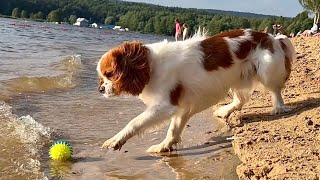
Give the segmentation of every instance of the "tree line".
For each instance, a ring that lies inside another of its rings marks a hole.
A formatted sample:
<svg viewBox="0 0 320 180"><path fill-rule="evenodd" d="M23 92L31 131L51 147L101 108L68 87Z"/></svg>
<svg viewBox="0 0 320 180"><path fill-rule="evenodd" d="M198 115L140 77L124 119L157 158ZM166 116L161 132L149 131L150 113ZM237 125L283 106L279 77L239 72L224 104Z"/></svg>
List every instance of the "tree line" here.
<svg viewBox="0 0 320 180"><path fill-rule="evenodd" d="M213 34L232 29L248 28L261 31L268 27L268 31L272 34L272 24L280 24L285 28L288 33L296 33L301 30L310 29L314 21L308 17L308 12L303 12L292 18L273 16L268 16L249 13L250 16L238 12L234 12L230 15L230 11L223 14L224 11L205 10L180 8L176 7L167 7L142 3L127 2L112 0L11 0L9 1L0 1L0 14L12 16L18 18L29 18L35 20L54 22L67 22L72 24L76 21L77 17L83 17L87 19L92 23L108 24L117 25L128 28L133 31L163 35L173 35L175 31L174 20L176 17L183 23L187 23L193 33L199 26L206 27L210 34Z"/></svg>

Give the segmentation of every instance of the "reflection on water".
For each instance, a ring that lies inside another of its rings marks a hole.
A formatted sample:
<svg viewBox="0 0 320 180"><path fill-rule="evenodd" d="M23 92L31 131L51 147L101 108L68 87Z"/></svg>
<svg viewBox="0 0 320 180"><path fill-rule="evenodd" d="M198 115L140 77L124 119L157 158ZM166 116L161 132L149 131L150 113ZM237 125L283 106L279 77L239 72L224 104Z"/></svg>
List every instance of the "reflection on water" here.
<svg viewBox="0 0 320 180"><path fill-rule="evenodd" d="M174 152L155 155L145 154L145 150L152 145L157 144L165 137L167 126L157 131L145 134L143 138L136 137L129 140L120 151L104 150L100 149L101 144L120 130L133 118L143 111L145 107L136 97L104 98L97 92L97 77L95 68L98 60L108 49L127 40L139 40L146 43L157 42L164 39L174 40L173 37L165 37L99 29L82 28L65 25L57 25L0 18L0 101L4 101L0 106L0 171L0 177L7 179L41 179L45 177L53 179L186 179L229 179L237 179L235 175L235 167L239 162L232 152L230 142L225 140L228 134L222 134L223 125L213 118L210 109L193 117L182 138L182 144L178 146L178 150ZM73 161L61 163L51 161L48 157L48 150L52 142L58 138L67 139L73 146L74 152ZM211 134L206 134L207 131L216 132ZM223 153L228 151L232 153Z"/></svg>
<svg viewBox="0 0 320 180"><path fill-rule="evenodd" d="M63 177L67 175L72 173L72 162L69 161L65 162L56 161L50 160L50 166L49 164L50 170L50 174L49 172L50 177L62 178Z"/></svg>
<svg viewBox="0 0 320 180"><path fill-rule="evenodd" d="M139 160L148 159L156 162L152 165L155 167L160 167L165 164L175 175L175 179L179 180L190 179L237 179L237 175L229 171L235 168L240 161L238 161L232 158L233 153L230 142L225 139L223 134L220 138L212 137L209 142L205 142L205 144L201 145L193 146L189 146L184 148L180 148L176 151L169 152L165 153L156 154L152 154L152 156L139 157ZM228 133L224 135L230 135L230 131ZM202 138L196 137L200 139Z"/></svg>

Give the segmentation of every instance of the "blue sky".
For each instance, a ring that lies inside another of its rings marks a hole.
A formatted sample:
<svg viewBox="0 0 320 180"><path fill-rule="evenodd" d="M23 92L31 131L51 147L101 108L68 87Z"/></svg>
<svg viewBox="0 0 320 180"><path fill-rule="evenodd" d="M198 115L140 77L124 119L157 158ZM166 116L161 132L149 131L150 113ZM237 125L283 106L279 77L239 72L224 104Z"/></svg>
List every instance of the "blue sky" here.
<svg viewBox="0 0 320 180"><path fill-rule="evenodd" d="M289 17L293 17L304 10L297 0L126 0L124 1L138 2L142 2L160 5L167 6L181 7L188 8L196 8L211 9L228 10L244 12L249 12L262 14L282 16Z"/></svg>

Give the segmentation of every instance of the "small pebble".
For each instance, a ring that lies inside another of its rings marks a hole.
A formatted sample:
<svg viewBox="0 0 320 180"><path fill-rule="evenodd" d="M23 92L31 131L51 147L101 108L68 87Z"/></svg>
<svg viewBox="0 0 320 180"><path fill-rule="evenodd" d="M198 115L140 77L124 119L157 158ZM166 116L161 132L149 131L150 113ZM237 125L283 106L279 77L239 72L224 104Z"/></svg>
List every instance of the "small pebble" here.
<svg viewBox="0 0 320 180"><path fill-rule="evenodd" d="M313 125L313 121L309 119L307 122L308 127L309 126L312 126Z"/></svg>

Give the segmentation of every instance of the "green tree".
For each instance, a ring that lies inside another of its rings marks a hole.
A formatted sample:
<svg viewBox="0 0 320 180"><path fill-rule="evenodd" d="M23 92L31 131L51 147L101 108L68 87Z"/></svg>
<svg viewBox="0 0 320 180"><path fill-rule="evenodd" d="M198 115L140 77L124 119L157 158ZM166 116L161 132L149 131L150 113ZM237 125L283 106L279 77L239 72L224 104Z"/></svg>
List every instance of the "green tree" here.
<svg viewBox="0 0 320 180"><path fill-rule="evenodd" d="M252 28L251 24L248 19L242 18L240 20L240 28Z"/></svg>
<svg viewBox="0 0 320 180"><path fill-rule="evenodd" d="M154 33L155 29L154 31L154 18L150 18L146 24L144 30L144 32L149 33Z"/></svg>
<svg viewBox="0 0 320 180"><path fill-rule="evenodd" d="M115 24L115 18L112 16L108 16L107 18L106 16L104 23L107 24Z"/></svg>
<svg viewBox="0 0 320 180"><path fill-rule="evenodd" d="M12 16L18 18L20 17L20 13L19 8L14 8L12 12Z"/></svg>
<svg viewBox="0 0 320 180"><path fill-rule="evenodd" d="M34 15L37 17L35 18L40 19L45 19L45 16L43 12L41 11L40 11Z"/></svg>
<svg viewBox="0 0 320 180"><path fill-rule="evenodd" d="M275 24L275 21L271 18L265 18L265 20L264 18L258 27L258 30L264 30L267 26L268 28L271 32L273 28L272 27L273 24Z"/></svg>
<svg viewBox="0 0 320 180"><path fill-rule="evenodd" d="M30 18L36 20L40 20L45 19L45 16L43 12L39 11L39 12L35 14L31 13L30 14Z"/></svg>
<svg viewBox="0 0 320 180"><path fill-rule="evenodd" d="M143 22L139 22L137 29L137 31L142 32L143 32L145 25L145 23Z"/></svg>
<svg viewBox="0 0 320 180"><path fill-rule="evenodd" d="M312 23L316 24L319 24L320 12L320 0L299 0L299 2L304 8L306 10L310 12L314 13L314 22Z"/></svg>
<svg viewBox="0 0 320 180"><path fill-rule="evenodd" d="M61 12L58 10L55 10L51 11L48 15L48 21L51 22L61 22L61 18L62 20L61 16Z"/></svg>
<svg viewBox="0 0 320 180"><path fill-rule="evenodd" d="M77 16L75 15L70 15L69 20L70 24L74 24L77 20Z"/></svg>
<svg viewBox="0 0 320 180"><path fill-rule="evenodd" d="M300 13L295 17L291 20L291 22L287 27L287 31L291 33L292 32L296 34L297 32L302 31L306 29L310 29L310 26L311 28L313 24L313 20L312 19L308 17L308 13L309 12L305 11L301 13Z"/></svg>
<svg viewBox="0 0 320 180"><path fill-rule="evenodd" d="M28 18L27 11L23 10L22 10L21 14L21 18Z"/></svg>

